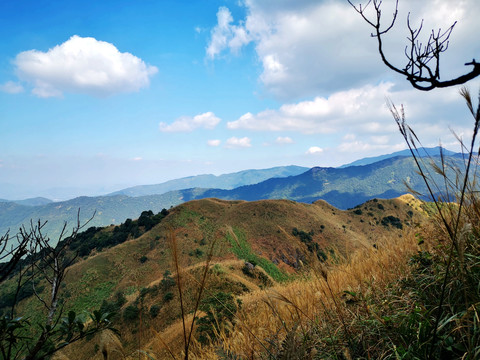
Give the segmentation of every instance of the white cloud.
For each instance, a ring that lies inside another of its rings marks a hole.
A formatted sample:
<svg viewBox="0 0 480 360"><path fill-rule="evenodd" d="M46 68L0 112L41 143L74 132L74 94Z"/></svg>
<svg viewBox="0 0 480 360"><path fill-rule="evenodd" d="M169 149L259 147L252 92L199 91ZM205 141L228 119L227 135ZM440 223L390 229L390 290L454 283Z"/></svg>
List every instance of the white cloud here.
<svg viewBox="0 0 480 360"><path fill-rule="evenodd" d="M385 96L389 96L392 83L383 83L377 86L366 86L356 89L334 93L329 98L317 97L314 100L282 105L278 110L266 110L256 114L246 113L237 120L227 123L228 129L242 129L268 131L297 131L303 133L321 133L325 134L344 130L347 125L369 127L369 130L374 130L372 124L374 119L384 119L390 115L385 102Z"/></svg>
<svg viewBox="0 0 480 360"><path fill-rule="evenodd" d="M238 26L230 24L233 22L233 18L228 8L224 7L220 7L217 13L217 25L212 29L210 42L206 49L207 56L212 59L219 55L224 50L228 48L235 53L244 45L249 43L250 39L245 28L241 25Z"/></svg>
<svg viewBox="0 0 480 360"><path fill-rule="evenodd" d="M355 158L359 158L375 154L382 154L391 153L396 151L403 150L406 146L404 142L393 143L385 144L376 144L372 141L368 141L354 140L356 141L343 142L336 147L337 150L343 153L355 154Z"/></svg>
<svg viewBox="0 0 480 360"><path fill-rule="evenodd" d="M220 145L221 144L221 140L215 139L211 139L213 140L208 140L207 143L209 146L216 147Z"/></svg>
<svg viewBox="0 0 480 360"><path fill-rule="evenodd" d="M150 79L158 70L155 66L148 65L139 58L127 52L122 53L112 44L89 37L84 38L74 35L67 41L50 49L46 52L31 50L19 53L16 57L14 62L16 66L18 76L23 80L32 83L34 87L32 91L36 96L43 97L62 96L64 92L83 93L98 96L107 96L119 93L134 92L149 85Z"/></svg>
<svg viewBox="0 0 480 360"><path fill-rule="evenodd" d="M214 112L205 112L207 113L200 114L193 117L189 117L187 116L179 118L169 125L163 122L160 123L159 127L161 132L189 132L193 130L199 128L212 129L222 120L215 116Z"/></svg>
<svg viewBox="0 0 480 360"><path fill-rule="evenodd" d="M144 159L141 157L135 157L131 160L136 161L141 161Z"/></svg>
<svg viewBox="0 0 480 360"><path fill-rule="evenodd" d="M24 90L23 86L21 84L11 81L7 81L7 82L1 85L0 86L0 91L12 94L17 94L23 92Z"/></svg>
<svg viewBox="0 0 480 360"><path fill-rule="evenodd" d="M286 136L288 137L276 137L278 138L274 141L278 144L289 144L293 143L293 141L290 137Z"/></svg>
<svg viewBox="0 0 480 360"><path fill-rule="evenodd" d="M251 143L251 139L247 137L240 138L234 137L230 137L232 138L227 139L226 144L225 146L228 148L247 148L252 146Z"/></svg>
<svg viewBox="0 0 480 360"><path fill-rule="evenodd" d="M240 46L253 42L263 71L260 76L260 80L269 92L283 99L292 99L308 96L313 96L321 92L343 89L352 86L360 86L368 82L377 82L387 76L401 79L383 64L376 50L376 40L369 36L372 30L346 1L329 1L307 0L289 1L243 0L247 16L243 19L237 19L237 25L231 25L235 22L227 8L221 8L223 17L219 17L218 24L212 32L212 37L207 49L207 56L213 58L226 51L238 52ZM403 0L399 6L399 14L396 25L389 33L384 43L385 49L391 61L401 69L406 65L404 51L408 34L405 24L407 13L411 12L411 22L416 26L420 24L421 18L425 19L423 36L421 40L425 43L430 33L430 29L447 28L456 20L458 21L451 38L450 49L442 55L442 73L444 80L471 70L462 65L480 51L480 43L473 41L471 34L480 32L480 24L476 16L480 11L480 2L473 0L452 1L444 0L428 0L420 2L412 0ZM382 6L383 23L387 24L393 11L391 2L385 2ZM408 86L406 80L402 78L402 84Z"/></svg>
<svg viewBox="0 0 480 360"><path fill-rule="evenodd" d="M323 149L317 146L312 146L314 147L310 147L307 151L306 154L311 155L318 154L323 152Z"/></svg>

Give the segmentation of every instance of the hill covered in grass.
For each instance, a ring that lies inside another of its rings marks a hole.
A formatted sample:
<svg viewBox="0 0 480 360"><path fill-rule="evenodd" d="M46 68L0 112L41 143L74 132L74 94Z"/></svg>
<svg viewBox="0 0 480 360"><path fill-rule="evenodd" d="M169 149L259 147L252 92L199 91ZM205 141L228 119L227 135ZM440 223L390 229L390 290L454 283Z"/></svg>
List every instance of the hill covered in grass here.
<svg viewBox="0 0 480 360"><path fill-rule="evenodd" d="M249 295L295 280L322 264L339 262L362 249L376 249L383 237L395 242L412 226L417 226L424 221L424 214L415 200L409 196L391 200L372 200L356 208L346 211L339 210L323 201L307 204L284 200L267 200L254 202L207 199L187 202L161 214L145 212L140 219L127 222L122 225L88 229L85 235L79 235L80 242L72 243L72 251L78 251L83 244L90 244L88 250L82 250L81 256L68 270L63 292L66 312L69 308L78 311L102 308L117 313L114 324L120 331L120 338L110 333L108 341L104 338L83 342L66 349L63 354L71 359L96 358L101 359L101 346L116 346L126 355L134 353L137 348L155 352L157 359L167 358L165 347L160 346L159 333L173 351L180 352L181 326L178 286L180 281L186 314L190 319L204 271L205 261L210 263L204 290L202 306L209 302L214 306L218 297L232 305L232 312ZM199 315L207 326L199 329L195 338L206 345L212 335L213 319L208 317L207 306ZM42 305L31 295L22 302L24 311L33 318L42 311ZM121 242L110 244L112 238L120 238L124 234ZM37 284L37 288L48 288L46 284ZM171 252L176 247L176 258Z"/></svg>

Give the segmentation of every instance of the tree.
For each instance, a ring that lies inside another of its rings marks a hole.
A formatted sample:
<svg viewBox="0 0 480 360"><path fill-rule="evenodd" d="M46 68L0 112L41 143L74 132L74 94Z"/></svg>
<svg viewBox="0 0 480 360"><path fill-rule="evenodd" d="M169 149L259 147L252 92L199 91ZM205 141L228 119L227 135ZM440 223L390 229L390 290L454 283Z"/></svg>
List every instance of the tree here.
<svg viewBox="0 0 480 360"><path fill-rule="evenodd" d="M64 225L56 245L41 232L47 222L31 222L28 230L24 225L15 236L11 237L8 232L0 238L0 260L5 260L0 266L0 285L3 285L3 292L12 289L9 294L10 301L3 305L3 313L0 319L0 359L24 359L28 360L42 359L51 355L68 345L105 329L112 329L110 320L111 314L94 311L90 314L77 314L71 310L65 317L61 294L61 289L64 282L67 269L75 260L77 255L68 252L69 245L75 240L79 231L85 227L93 217L81 226L78 212L77 223L73 228L70 236L66 237L67 224ZM20 300L31 295L46 308L43 317L35 323L18 312L18 305Z"/></svg>
<svg viewBox="0 0 480 360"><path fill-rule="evenodd" d="M419 90L428 91L437 88L443 88L463 84L472 79L480 75L480 63L477 63L474 58L471 62L464 63L467 66L474 66L470 72L453 79L442 81L440 79L440 55L448 49L449 39L452 32L456 24L456 22L443 32L439 29L436 31L432 30L426 45L419 41L419 37L423 26L423 20L417 29L412 28L410 21L410 13L407 18L407 25L410 35L408 38L408 44L405 48L405 54L407 59L407 63L403 68L393 65L387 58L384 52L382 36L391 30L394 26L397 19L398 11L398 0L396 0L395 7L391 22L385 27L381 26L382 14L381 8L382 0L369 0L363 7L360 3L357 7L350 0L347 0L350 4L375 31L370 35L377 39L379 53L384 64L392 70L406 77L413 87ZM374 8L375 16L373 20L366 15L366 10L370 5Z"/></svg>

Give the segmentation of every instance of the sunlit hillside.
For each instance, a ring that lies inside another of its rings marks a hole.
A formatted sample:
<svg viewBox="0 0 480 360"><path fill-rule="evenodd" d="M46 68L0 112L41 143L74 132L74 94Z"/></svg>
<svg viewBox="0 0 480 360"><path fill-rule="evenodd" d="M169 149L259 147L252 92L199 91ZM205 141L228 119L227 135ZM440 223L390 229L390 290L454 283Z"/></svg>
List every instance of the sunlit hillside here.
<svg viewBox="0 0 480 360"><path fill-rule="evenodd" d="M374 200L347 211L341 211L322 201L310 205L287 201L234 202L209 199L189 202L172 209L168 215L150 230L113 247L95 250L79 260L68 269L63 292L65 296L65 308L77 311L101 308L117 313L112 322L120 332L118 337L112 333L99 335L93 340L83 341L66 348L56 356L81 359L87 354L100 359L102 346L111 347L113 343L123 355L136 357L140 349L159 359L165 358L169 348L178 356L182 350L182 320L178 285L180 281L185 309L185 318L190 322L207 261L208 270L201 301L227 295L224 301L241 301L240 309L248 309L274 289L293 289L308 281L315 281L315 271L324 267L330 272L361 253L375 253L389 243L404 244L410 232L425 221L425 213L410 195L394 200ZM213 335L208 324L207 329L199 330L196 324L192 340L207 345ZM24 300L25 311L30 314L41 310L42 306L33 296ZM97 234L119 232L114 228L106 228ZM177 250L176 264L172 252L172 239ZM237 318L226 313L225 324ZM177 276L177 264L181 275L179 280ZM206 315L201 309L197 316ZM266 311L262 316L271 317Z"/></svg>

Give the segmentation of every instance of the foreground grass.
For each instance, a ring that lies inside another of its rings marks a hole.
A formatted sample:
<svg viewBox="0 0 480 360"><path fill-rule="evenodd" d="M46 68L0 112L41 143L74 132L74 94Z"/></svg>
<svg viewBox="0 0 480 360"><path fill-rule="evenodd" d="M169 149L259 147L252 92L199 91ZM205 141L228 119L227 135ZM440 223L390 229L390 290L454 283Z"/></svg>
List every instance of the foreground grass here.
<svg viewBox="0 0 480 360"><path fill-rule="evenodd" d="M303 279L244 296L243 303L228 331L217 335L220 340L208 347L197 347L192 358L201 359L396 359L459 358L474 359L479 357L479 318L477 310L479 294L461 283L462 274L457 274L448 286L449 293L438 332L433 356L431 352L434 316L447 260L446 252L447 248L437 227L432 225L394 240L386 239L379 242L377 247L360 250L340 264L332 264L316 269ZM479 274L478 249L470 249L469 273Z"/></svg>

